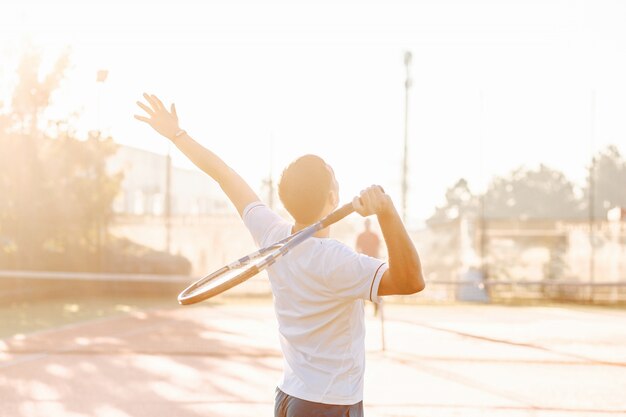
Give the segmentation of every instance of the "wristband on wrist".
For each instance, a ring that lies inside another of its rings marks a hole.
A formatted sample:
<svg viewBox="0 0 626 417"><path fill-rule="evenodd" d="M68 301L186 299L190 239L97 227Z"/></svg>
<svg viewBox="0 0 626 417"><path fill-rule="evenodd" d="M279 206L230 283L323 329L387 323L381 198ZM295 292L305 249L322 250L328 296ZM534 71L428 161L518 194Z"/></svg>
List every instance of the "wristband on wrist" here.
<svg viewBox="0 0 626 417"><path fill-rule="evenodd" d="M186 131L183 129L179 129L175 134L172 140L175 140L181 137L186 134Z"/></svg>

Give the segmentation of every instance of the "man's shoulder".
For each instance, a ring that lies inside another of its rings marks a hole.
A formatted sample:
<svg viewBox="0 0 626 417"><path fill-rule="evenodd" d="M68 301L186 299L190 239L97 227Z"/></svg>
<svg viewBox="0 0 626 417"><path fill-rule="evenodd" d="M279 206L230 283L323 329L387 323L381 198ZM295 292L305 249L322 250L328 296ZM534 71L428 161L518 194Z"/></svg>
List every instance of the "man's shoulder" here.
<svg viewBox="0 0 626 417"><path fill-rule="evenodd" d="M266 246L273 243L278 240L288 236L291 230L291 224L285 219L280 216L262 202L258 201L250 204L245 208L242 214L243 222L250 231L257 245L262 246Z"/></svg>
<svg viewBox="0 0 626 417"><path fill-rule="evenodd" d="M242 212L242 218L244 223L249 222L266 222L275 223L290 224L288 221L273 210L264 203L259 201L257 201L248 205Z"/></svg>

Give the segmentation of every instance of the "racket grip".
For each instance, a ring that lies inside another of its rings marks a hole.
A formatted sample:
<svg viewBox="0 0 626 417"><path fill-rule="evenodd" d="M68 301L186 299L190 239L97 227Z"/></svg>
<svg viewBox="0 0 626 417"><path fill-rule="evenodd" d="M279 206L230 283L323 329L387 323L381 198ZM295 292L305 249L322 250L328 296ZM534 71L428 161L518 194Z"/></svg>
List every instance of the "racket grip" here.
<svg viewBox="0 0 626 417"><path fill-rule="evenodd" d="M323 219L321 221L321 228L325 228L340 220L344 218L356 210L353 207L352 203L348 203L333 212Z"/></svg>

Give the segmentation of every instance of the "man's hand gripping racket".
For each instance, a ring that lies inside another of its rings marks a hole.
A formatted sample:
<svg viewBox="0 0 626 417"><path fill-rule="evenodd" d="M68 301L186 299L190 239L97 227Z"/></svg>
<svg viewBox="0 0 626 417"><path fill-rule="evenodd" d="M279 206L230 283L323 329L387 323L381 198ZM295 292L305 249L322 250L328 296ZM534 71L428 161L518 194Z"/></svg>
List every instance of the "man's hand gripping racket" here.
<svg viewBox="0 0 626 417"><path fill-rule="evenodd" d="M319 231L341 220L355 211L364 216L375 214L382 214L392 206L391 199L384 192L381 186L374 186L362 191L360 197L355 197L352 203L346 204L319 221L301 230L274 244L247 255L194 282L179 294L178 302L183 305L194 304L217 295L249 279L268 267L292 249Z"/></svg>

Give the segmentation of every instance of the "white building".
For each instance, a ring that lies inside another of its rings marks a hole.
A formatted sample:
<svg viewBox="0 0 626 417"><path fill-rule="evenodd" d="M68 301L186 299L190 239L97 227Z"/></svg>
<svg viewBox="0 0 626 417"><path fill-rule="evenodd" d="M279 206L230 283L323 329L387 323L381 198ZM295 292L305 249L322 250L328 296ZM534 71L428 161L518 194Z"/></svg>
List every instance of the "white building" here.
<svg viewBox="0 0 626 417"><path fill-rule="evenodd" d="M117 153L108 159L107 168L110 173L123 172L124 176L119 194L114 202L114 213L122 215L147 216L163 216L165 209L167 166L167 156L127 146L120 145ZM171 167L171 216L177 216L218 214L223 213L229 209L216 183L204 173L193 170Z"/></svg>

